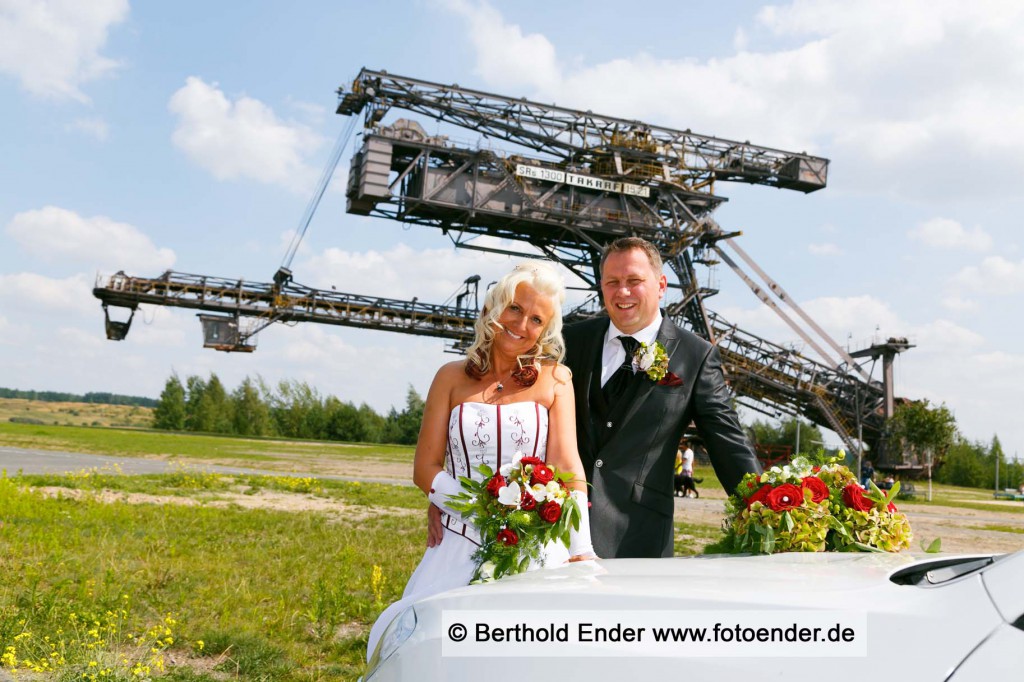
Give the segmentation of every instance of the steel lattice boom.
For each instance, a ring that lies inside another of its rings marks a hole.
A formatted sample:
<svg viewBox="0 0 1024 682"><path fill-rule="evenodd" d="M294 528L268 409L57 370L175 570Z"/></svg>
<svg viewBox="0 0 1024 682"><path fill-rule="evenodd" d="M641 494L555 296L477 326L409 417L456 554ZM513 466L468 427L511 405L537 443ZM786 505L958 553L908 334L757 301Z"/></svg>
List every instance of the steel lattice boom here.
<svg viewBox="0 0 1024 682"><path fill-rule="evenodd" d="M809 192L824 188L827 178L828 159L729 140L619 118L502 96L452 85L444 85L363 68L349 90L339 89L338 114L354 115L365 111L366 126L374 127L392 107L416 112L542 152L567 163L591 165L600 175L656 178L689 190L710 192L715 180L753 183Z"/></svg>
<svg viewBox="0 0 1024 682"><path fill-rule="evenodd" d="M339 88L338 114L364 117L363 145L352 156L347 188L348 211L439 229L459 247L534 257L538 251L568 268L595 293L588 303L566 314L566 322L599 312L601 248L621 236L642 236L657 246L675 279L665 312L678 323L719 346L731 386L741 404L764 413L798 415L836 432L851 451L864 441L875 451L876 465L885 466L885 423L892 410L891 385L874 381L844 350L828 358L836 343L810 344L826 361L812 359L739 329L705 307L705 299L717 291L700 285L695 267L725 260L758 296L794 325L766 295L770 289L822 335L822 331L731 239L740 233L723 231L711 216L726 198L715 192L720 180L813 192L826 186L828 159L633 121L363 69L349 88ZM250 338L271 322L316 322L450 338L456 351L468 345L476 315L476 278L469 278L454 307L313 289L292 283L290 271L282 267L271 285L170 272L152 280L119 274L98 283L93 293L107 306L134 309L142 303L200 309L208 348L251 351ZM457 144L442 134L430 135L414 120L383 121L391 109L404 110L518 145L519 151L500 151ZM724 244L766 280L767 289L756 284L722 248ZM113 322L108 318L108 337L123 339L131 322ZM483 236L529 245L533 249L506 248Z"/></svg>

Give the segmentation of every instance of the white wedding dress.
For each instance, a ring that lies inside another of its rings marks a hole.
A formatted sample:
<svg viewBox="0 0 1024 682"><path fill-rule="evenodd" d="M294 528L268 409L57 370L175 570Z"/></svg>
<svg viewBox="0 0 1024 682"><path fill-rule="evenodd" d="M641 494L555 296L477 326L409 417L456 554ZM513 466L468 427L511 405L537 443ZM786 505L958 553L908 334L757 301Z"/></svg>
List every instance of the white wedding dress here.
<svg viewBox="0 0 1024 682"><path fill-rule="evenodd" d="M496 472L503 464L510 463L516 452L545 459L548 436L548 409L534 402L520 402L501 405L467 402L453 408L449 417L445 463L445 470L455 478L463 476L479 480L483 478L476 469L484 463ZM401 600L390 605L378 618L370 631L366 658L371 656L387 625L410 604L430 595L469 584L475 568L472 556L479 546L479 536L473 527L446 513L442 513L443 539L438 546L427 549L407 584ZM565 563L569 557L567 548L557 543L550 543L545 549L543 565L549 567ZM532 564L529 571L541 567Z"/></svg>

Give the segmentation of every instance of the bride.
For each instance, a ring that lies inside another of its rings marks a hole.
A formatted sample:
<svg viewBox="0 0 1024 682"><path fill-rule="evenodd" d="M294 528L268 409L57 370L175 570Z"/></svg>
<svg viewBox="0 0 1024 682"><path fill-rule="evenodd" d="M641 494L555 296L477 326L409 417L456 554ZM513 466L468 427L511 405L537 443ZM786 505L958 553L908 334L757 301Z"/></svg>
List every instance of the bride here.
<svg viewBox="0 0 1024 682"><path fill-rule="evenodd" d="M402 599L385 609L371 630L366 657L371 658L381 635L391 620L415 600L469 583L475 568L472 556L481 542L472 524L446 505L449 498L463 491L457 477L481 478L476 469L483 462L496 471L519 453L538 457L561 470L575 474L569 486L582 514L579 530L572 533L569 548L552 543L545 548L544 566L595 557L590 539L585 476L576 445L574 397L570 370L559 362L564 355L561 309L565 296L563 283L551 264L539 261L520 264L489 289L466 359L441 366L428 392L414 462L413 481L442 512L443 540L428 548L406 586Z"/></svg>

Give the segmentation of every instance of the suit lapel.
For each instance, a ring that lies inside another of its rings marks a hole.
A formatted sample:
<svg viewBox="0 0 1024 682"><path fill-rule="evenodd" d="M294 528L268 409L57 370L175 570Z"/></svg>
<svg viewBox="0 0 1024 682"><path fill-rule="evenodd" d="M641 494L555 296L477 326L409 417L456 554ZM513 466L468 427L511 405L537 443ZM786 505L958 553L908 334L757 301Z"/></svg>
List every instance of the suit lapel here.
<svg viewBox="0 0 1024 682"><path fill-rule="evenodd" d="M624 428L637 412L654 389L656 382L652 380L643 373L637 372L643 376L637 377L623 401L627 409L617 424L619 429ZM679 341L676 327L667 317L663 317L662 323L656 340L664 346L668 357L671 358Z"/></svg>

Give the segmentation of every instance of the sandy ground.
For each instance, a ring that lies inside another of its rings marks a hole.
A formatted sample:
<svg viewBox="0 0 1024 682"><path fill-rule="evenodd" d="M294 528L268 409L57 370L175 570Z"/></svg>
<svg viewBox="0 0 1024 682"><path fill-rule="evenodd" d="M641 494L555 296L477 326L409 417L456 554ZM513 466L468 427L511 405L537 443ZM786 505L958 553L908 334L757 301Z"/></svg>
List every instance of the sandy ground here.
<svg viewBox="0 0 1024 682"><path fill-rule="evenodd" d="M235 506L247 509L267 509L292 512L312 511L339 519L343 518L347 521L364 519L372 515L382 514L405 515L422 515L423 511L392 507L372 507L347 505L337 500L308 494L261 490L254 493L219 491L213 499L199 499L190 497L167 495L156 495L107 490L91 491L48 486L35 489L50 497L62 497L66 499L80 499L86 497L107 503L148 504L164 504L190 506L230 507Z"/></svg>
<svg viewBox="0 0 1024 682"><path fill-rule="evenodd" d="M927 544L939 537L943 553L1001 552L1024 551L1024 514L1002 511L1007 507L1024 503L993 501L985 504L992 509L978 510L903 502L900 507L909 517L915 538L912 551L920 551L922 542ZM206 505L223 507L232 506L297 512L311 511L349 520L371 514L422 514L421 510L355 507L336 500L305 494L260 490L253 494L240 490L236 492L218 492L214 498L206 500L176 496L164 496L104 490L97 492L48 487L38 489L47 495L77 498L87 494L108 503ZM675 520L687 523L719 528L724 517L724 491L705 488L700 499L676 498ZM390 478L391 471L372 466L358 472L346 471L349 475L371 478Z"/></svg>
<svg viewBox="0 0 1024 682"><path fill-rule="evenodd" d="M920 550L920 543L940 538L943 552L1010 552L1024 549L1024 513L1003 510L1024 508L1024 502L984 500L985 510L979 510L901 502L900 507L909 517L915 537L914 548ZM115 464L127 473L147 473L166 470L180 463L133 458L120 458L0 447L0 464L10 471L65 471ZM375 459L334 461L305 455L274 463L275 472L265 470L261 473L278 473L286 475L308 475L386 483L411 484L411 462L383 462ZM215 499L201 503L221 506L236 505L247 508L262 508L289 511L315 511L333 516L368 513L364 506L353 510L339 501L308 495L262 490L255 494L218 493ZM676 498L676 519L683 522L719 528L724 515L725 492L719 488L700 485L700 499ZM199 504L198 500L173 496L152 496L105 491L99 499L135 503ZM186 466L227 474L249 472L243 469L229 470L231 463L221 460L217 464L192 461ZM80 495L77 491L50 489L47 494ZM370 513L410 513L401 509L377 509ZM964 499L976 505L982 501ZM250 461L237 464L253 466Z"/></svg>

